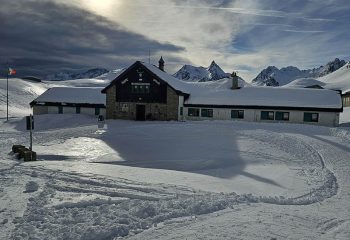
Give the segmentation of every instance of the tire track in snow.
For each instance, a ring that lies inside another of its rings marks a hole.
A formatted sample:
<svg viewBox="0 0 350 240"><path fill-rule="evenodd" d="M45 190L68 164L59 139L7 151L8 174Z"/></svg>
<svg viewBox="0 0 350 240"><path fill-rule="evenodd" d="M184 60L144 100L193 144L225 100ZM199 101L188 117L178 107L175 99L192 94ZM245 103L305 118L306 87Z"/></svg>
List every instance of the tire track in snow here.
<svg viewBox="0 0 350 240"><path fill-rule="evenodd" d="M42 188L38 195L31 197L25 216L17 224L14 236L21 236L29 229L34 229L32 236L40 239L49 237L74 238L74 236L83 236L90 233L92 239L97 232L97 237L124 236L132 232L136 233L170 219L211 213L231 207L233 208L239 203L266 203L278 205L306 205L318 202L332 196L332 192L323 193L322 189L317 189L312 193L295 198L268 197L254 196L250 194L238 195L234 193L228 194L193 193L186 195L174 195L168 194L171 189L162 189L171 198L163 198L158 200L141 198L137 195L133 195L126 201L96 199L89 201L80 201L71 204L65 203L53 206L48 206L49 200L56 197L61 190L65 193L95 194L100 195L109 191L118 191L118 180L111 181L110 186L98 180L92 181L85 179L83 175L77 174L68 174L54 171L36 176L48 182ZM323 157L314 147L301 138L299 142L304 143L306 148L317 156L326 169ZM17 170L17 174L31 174L29 167L24 165L11 170ZM141 190L133 187L130 181L124 185L124 189L128 189L128 183L131 191ZM154 185L155 190L162 191L161 187ZM93 192L97 187L104 191ZM156 194L151 190L146 190L151 195ZM333 178L328 185L332 189ZM65 183L61 185L57 180ZM70 225L69 231L65 228ZM58 185L61 189L54 188ZM141 187L145 183L139 183ZM46 171L42 169L36 171ZM69 184L74 186L69 188Z"/></svg>

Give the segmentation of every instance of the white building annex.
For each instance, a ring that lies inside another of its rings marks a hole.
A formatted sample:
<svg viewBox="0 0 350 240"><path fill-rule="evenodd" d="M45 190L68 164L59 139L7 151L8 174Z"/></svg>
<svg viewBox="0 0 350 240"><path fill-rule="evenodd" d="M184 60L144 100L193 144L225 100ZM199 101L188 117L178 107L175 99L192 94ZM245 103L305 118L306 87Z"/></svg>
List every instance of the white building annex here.
<svg viewBox="0 0 350 240"><path fill-rule="evenodd" d="M76 114L97 115L95 116L101 115L105 116L106 111L105 104L105 97L101 93L102 88L76 87L54 87L49 89L30 103L31 108L32 107L34 115L45 114Z"/></svg>
<svg viewBox="0 0 350 240"><path fill-rule="evenodd" d="M237 89L227 89L215 91L209 89L206 91L192 91L189 98L184 103L184 119L193 120L209 119L250 121L259 122L281 122L302 123L315 124L327 126L338 126L339 122L339 113L342 112L342 102L340 92L330 90L310 89L306 89L262 87L244 87Z"/></svg>

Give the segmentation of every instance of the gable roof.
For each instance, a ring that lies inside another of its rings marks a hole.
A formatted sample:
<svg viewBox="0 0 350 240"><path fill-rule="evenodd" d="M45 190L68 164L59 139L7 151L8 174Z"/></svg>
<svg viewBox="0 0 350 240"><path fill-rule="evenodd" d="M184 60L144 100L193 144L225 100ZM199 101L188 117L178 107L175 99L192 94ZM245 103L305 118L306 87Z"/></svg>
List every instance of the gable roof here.
<svg viewBox="0 0 350 240"><path fill-rule="evenodd" d="M294 109L315 109L325 111L329 110L342 112L342 102L340 93L336 91L331 90L302 88L260 87L246 87L236 90L224 89L226 90L208 90L200 89L191 91L190 97L185 101L185 105L190 106L206 106L237 107L260 108L271 109L275 108Z"/></svg>
<svg viewBox="0 0 350 240"><path fill-rule="evenodd" d="M45 103L54 103L75 104L98 105L106 105L106 100L105 96L100 91L104 88L95 87L97 88L85 87L54 87L49 89L30 103L30 105Z"/></svg>
<svg viewBox="0 0 350 240"><path fill-rule="evenodd" d="M135 66L138 64L142 65L145 69L149 71L149 72L168 84L168 85L176 91L187 95L190 94L189 89L188 91L189 84L183 81L178 79L167 73L162 71L157 67L153 65L144 62L138 61L136 62L126 69L106 87L102 90L102 93L106 93L106 90L112 86L113 86L115 82L119 80L124 78L124 75L128 72Z"/></svg>

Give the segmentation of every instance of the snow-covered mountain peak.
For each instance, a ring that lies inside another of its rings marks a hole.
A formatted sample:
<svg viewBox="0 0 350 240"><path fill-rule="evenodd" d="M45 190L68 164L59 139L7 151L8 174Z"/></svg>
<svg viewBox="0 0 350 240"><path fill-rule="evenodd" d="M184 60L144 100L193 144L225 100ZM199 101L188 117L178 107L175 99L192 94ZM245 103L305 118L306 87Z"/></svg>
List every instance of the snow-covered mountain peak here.
<svg viewBox="0 0 350 240"><path fill-rule="evenodd" d="M214 60L213 60L208 68L208 70L213 69L213 70L218 68L221 69Z"/></svg>
<svg viewBox="0 0 350 240"><path fill-rule="evenodd" d="M185 65L177 72L173 75L178 79L188 81L195 82L214 81L226 78L227 78L231 75L229 73L225 73L219 65L214 61L212 61L209 67L205 68L201 66L200 67L196 67L191 65Z"/></svg>
<svg viewBox="0 0 350 240"><path fill-rule="evenodd" d="M319 67L321 68L313 69L314 72L315 70L315 76L312 77L322 77L327 75L339 69L345 65L346 65L346 62L343 60L341 60L337 58L336 59L328 63L324 66Z"/></svg>
<svg viewBox="0 0 350 240"><path fill-rule="evenodd" d="M270 66L260 72L257 77L252 80L253 85L266 86L282 86L288 84L296 79L303 78L317 78L325 76L337 70L345 65L347 63L343 60L339 60L337 57L336 59L328 63L324 66L321 66L317 68L304 70L300 70L299 68L292 66L285 67L280 69L274 66Z"/></svg>

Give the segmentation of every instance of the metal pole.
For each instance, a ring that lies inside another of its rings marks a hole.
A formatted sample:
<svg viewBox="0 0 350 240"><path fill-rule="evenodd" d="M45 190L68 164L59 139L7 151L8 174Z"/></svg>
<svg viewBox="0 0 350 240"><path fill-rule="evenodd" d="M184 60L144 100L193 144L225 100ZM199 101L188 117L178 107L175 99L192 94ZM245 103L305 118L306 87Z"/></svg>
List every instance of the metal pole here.
<svg viewBox="0 0 350 240"><path fill-rule="evenodd" d="M9 90L8 83L9 73L7 68L7 122L8 120L8 116L9 116L8 112L9 106Z"/></svg>
<svg viewBox="0 0 350 240"><path fill-rule="evenodd" d="M33 117L30 113L30 145L29 150L32 151L32 127Z"/></svg>

